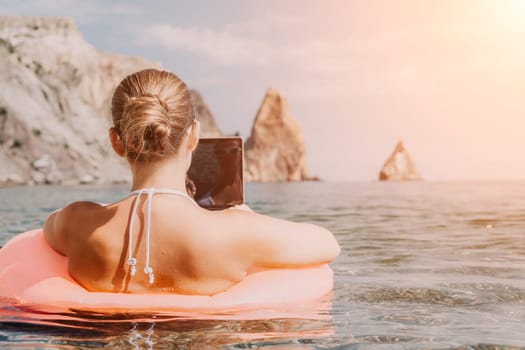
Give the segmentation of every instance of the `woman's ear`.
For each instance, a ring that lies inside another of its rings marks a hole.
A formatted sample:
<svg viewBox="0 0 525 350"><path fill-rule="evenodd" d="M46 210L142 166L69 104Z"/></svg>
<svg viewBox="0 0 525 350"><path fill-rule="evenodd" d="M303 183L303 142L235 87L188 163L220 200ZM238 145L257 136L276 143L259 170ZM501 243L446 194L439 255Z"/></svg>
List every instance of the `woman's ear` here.
<svg viewBox="0 0 525 350"><path fill-rule="evenodd" d="M112 147L114 151L118 156L123 157L124 155L124 151L121 143L120 136L116 128L112 126L109 130L109 136Z"/></svg>
<svg viewBox="0 0 525 350"><path fill-rule="evenodd" d="M199 141L200 129L200 123L198 120L194 120L194 123L192 127L191 126L191 131L189 136L188 149L191 152L193 152L197 146Z"/></svg>

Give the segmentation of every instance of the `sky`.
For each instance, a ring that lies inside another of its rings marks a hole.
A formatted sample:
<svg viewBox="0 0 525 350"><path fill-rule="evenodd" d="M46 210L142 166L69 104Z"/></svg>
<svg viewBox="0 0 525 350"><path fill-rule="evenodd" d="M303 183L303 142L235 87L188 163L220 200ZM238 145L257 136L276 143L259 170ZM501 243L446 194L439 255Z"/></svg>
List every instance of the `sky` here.
<svg viewBox="0 0 525 350"><path fill-rule="evenodd" d="M276 88L288 99L291 115L300 123L305 142L309 172L326 180L343 181L365 181L377 179L380 168L399 140L403 141L423 177L430 180L488 180L525 179L525 57L525 0L340 0L162 1L0 0L0 15L64 16L73 18L86 40L97 49L141 57L158 62L165 68L174 72L203 95L223 132L230 133L238 132L247 139L257 110L268 87Z"/></svg>

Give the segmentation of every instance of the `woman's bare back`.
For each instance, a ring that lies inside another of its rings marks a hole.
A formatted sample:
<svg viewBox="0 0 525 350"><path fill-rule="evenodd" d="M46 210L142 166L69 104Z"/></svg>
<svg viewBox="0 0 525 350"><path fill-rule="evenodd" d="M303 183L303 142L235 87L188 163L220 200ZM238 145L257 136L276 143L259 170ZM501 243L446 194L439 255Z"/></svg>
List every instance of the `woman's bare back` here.
<svg viewBox="0 0 525 350"><path fill-rule="evenodd" d="M152 200L150 244L150 265L153 269L155 279L151 285L144 270L146 257L145 219L146 215L146 197L142 196L138 201L137 211L133 226L132 250L137 262L137 273L132 278L128 264L129 224L135 196L129 197L119 202L105 206L90 202L78 202L68 206L63 214L67 214L67 221L63 227L67 233L67 243L65 249L69 258L69 270L72 276L88 290L137 293L145 292L201 294L213 294L223 290L239 281L245 276L247 266L229 252L232 245L227 234L219 233L221 217L229 213L213 213L197 207L187 199L157 193Z"/></svg>
<svg viewBox="0 0 525 350"><path fill-rule="evenodd" d="M155 194L152 201L150 243L150 262L155 278L151 285L148 280L148 276L144 271L146 256L145 222L147 205L145 195L139 199L133 226L133 254L137 262L136 276L131 276L128 264L129 224L135 196L129 197L119 202L105 206L90 202L76 202L51 216L44 229L47 239L55 250L69 257L69 273L88 290L97 291L141 293L177 293L210 295L224 290L243 279L252 267L295 267L331 261L339 252L339 247L329 232L314 225L293 223L237 209L212 212L196 206L189 199L165 194Z"/></svg>

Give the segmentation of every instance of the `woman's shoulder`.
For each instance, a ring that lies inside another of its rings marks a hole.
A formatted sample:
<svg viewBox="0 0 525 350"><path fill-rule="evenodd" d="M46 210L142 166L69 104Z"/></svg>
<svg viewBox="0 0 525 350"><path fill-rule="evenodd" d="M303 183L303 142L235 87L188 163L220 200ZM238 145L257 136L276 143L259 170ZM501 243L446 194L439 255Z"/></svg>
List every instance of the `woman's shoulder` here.
<svg viewBox="0 0 525 350"><path fill-rule="evenodd" d="M77 211L101 208L105 206L105 204L89 201L75 201L77 202L72 202L67 205L64 209L64 210L68 210L73 211Z"/></svg>
<svg viewBox="0 0 525 350"><path fill-rule="evenodd" d="M60 212L61 216L62 216L69 221L74 223L76 218L80 218L86 216L90 216L94 214L99 214L100 211L107 209L106 205L90 201L77 201L69 204L63 208Z"/></svg>
<svg viewBox="0 0 525 350"><path fill-rule="evenodd" d="M71 203L60 209L50 214L46 222L45 228L47 226L57 233L70 231L71 228L78 228L79 223L83 223L86 221L92 221L88 218L100 217L102 213L105 209L104 205L95 202L87 201L77 201Z"/></svg>
<svg viewBox="0 0 525 350"><path fill-rule="evenodd" d="M97 203L85 201L81 201L71 203L61 209L57 210L49 215L44 224L44 234L50 246L62 255L68 255L70 237L72 232L77 232L79 224L90 221L85 219L85 214L92 214L98 210L94 209L99 206Z"/></svg>

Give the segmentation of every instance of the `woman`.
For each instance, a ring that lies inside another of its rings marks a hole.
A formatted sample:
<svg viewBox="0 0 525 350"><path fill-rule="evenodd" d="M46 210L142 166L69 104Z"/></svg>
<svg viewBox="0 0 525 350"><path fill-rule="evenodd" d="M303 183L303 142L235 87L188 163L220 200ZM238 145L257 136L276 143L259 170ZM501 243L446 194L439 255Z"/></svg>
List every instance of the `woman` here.
<svg viewBox="0 0 525 350"><path fill-rule="evenodd" d="M68 257L70 273L86 290L137 293L175 293L211 295L222 291L241 281L251 269L259 267L297 267L330 262L339 254L339 246L331 233L323 228L309 224L284 221L237 208L220 211L208 211L197 206L185 189L186 174L199 139L199 123L195 119L189 90L184 83L172 73L150 69L138 72L125 78L116 89L112 101L113 126L109 132L112 147L118 155L127 159L133 176L131 195L118 202L106 205L89 202L75 202L50 215L44 226L44 234L51 247L59 253Z"/></svg>

